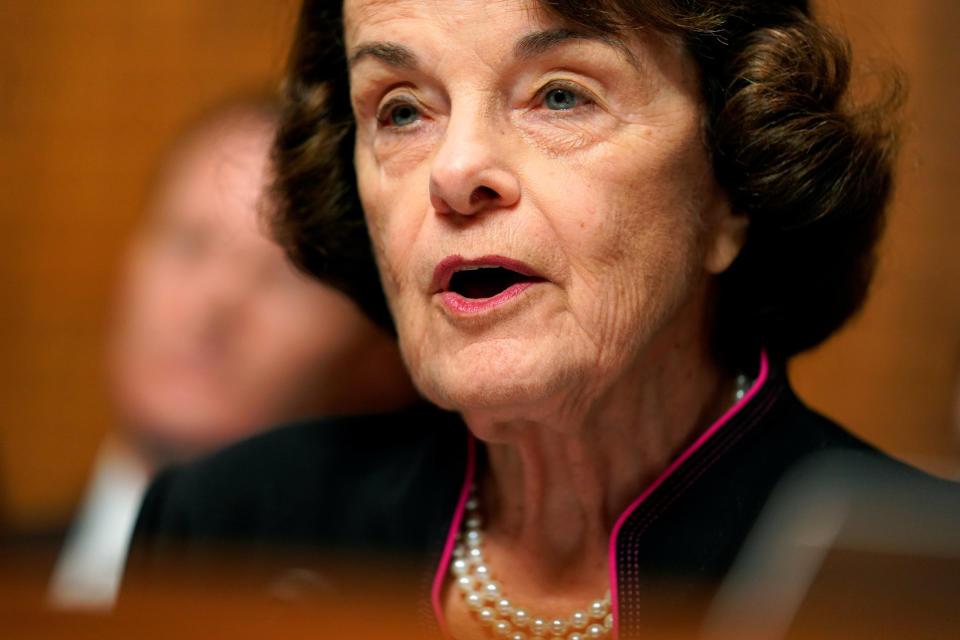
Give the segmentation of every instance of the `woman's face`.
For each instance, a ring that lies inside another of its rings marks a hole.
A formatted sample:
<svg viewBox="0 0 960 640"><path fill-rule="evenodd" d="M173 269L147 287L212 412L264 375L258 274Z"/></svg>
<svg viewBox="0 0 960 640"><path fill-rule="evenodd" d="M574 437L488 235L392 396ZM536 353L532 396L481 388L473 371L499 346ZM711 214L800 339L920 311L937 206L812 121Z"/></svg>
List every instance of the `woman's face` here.
<svg viewBox="0 0 960 640"><path fill-rule="evenodd" d="M643 372L658 344L703 338L688 333L703 325L708 275L725 269L740 247L744 225L714 180L701 137L701 103L696 66L678 42L652 32L625 39L579 34L539 10L534 3L521 1L347 0L344 7L352 102L357 121L356 162L360 195L405 359L422 393L442 406L463 411L516 411L567 398L603 394L611 385Z"/></svg>

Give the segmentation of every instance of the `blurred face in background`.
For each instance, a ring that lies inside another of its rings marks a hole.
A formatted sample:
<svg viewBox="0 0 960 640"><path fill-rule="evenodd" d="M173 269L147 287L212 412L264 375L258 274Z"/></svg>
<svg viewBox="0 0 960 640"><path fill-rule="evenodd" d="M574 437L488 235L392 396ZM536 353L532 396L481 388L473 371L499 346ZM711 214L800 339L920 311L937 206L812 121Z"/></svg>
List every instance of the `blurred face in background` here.
<svg viewBox="0 0 960 640"><path fill-rule="evenodd" d="M267 238L263 226L264 188L268 183L268 153L275 125L261 117L247 114L226 118L196 133L180 147L162 175L147 214L147 223L132 244L118 308L110 358L116 404L125 427L146 444L180 453L202 452L286 420L314 413L363 409L372 390L383 403L408 401L412 394L392 339L376 328L344 295L296 272L286 261L282 249ZM374 390L362 375L379 376Z"/></svg>

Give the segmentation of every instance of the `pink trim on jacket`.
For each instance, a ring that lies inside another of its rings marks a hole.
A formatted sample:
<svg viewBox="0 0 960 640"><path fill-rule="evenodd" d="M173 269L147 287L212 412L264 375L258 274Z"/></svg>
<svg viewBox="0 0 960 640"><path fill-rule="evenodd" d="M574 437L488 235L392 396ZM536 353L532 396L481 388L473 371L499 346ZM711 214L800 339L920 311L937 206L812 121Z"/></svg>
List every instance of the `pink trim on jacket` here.
<svg viewBox="0 0 960 640"><path fill-rule="evenodd" d="M678 457L667 468L619 517L611 533L608 546L611 602L614 624L612 635L613 640L617 640L619 636L616 549L616 542L620 529L632 513L677 469L737 414L757 393L767 380L769 364L766 352L761 352L760 370L757 378L742 399L737 402L706 430ZM470 488L474 480L475 466L475 440L472 434L468 434L468 451L467 466L464 481L439 566L434 578L431 596L434 612L443 637L447 639L451 639L442 607L441 596L457 534L459 530Z"/></svg>
<svg viewBox="0 0 960 640"><path fill-rule="evenodd" d="M761 354L760 370L757 378L744 396L731 407L716 421L708 428L678 457L667 468L652 484L648 486L634 502L621 514L612 530L608 547L610 580L611 607L614 623L612 635L613 640L617 640L619 636L618 593L617 584L616 542L620 530L631 514L670 476L695 452L701 447L737 414L756 394L766 381L769 370L768 356L764 350Z"/></svg>
<svg viewBox="0 0 960 640"><path fill-rule="evenodd" d="M446 540L438 571L435 575L431 591L431 598L435 616L443 637L451 638L446 623L441 600L443 586L463 515L475 472L475 439L472 434L468 432L466 473L460 495Z"/></svg>

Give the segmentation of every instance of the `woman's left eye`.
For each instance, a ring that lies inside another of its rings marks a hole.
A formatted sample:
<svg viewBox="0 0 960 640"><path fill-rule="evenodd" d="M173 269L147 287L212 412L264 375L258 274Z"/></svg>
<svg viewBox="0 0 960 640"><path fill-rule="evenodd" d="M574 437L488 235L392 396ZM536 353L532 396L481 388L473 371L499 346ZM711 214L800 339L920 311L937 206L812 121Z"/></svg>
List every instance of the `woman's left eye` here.
<svg viewBox="0 0 960 640"><path fill-rule="evenodd" d="M566 88L555 87L548 90L544 96L544 103L547 108L553 110L569 110L583 102L578 94L571 90Z"/></svg>

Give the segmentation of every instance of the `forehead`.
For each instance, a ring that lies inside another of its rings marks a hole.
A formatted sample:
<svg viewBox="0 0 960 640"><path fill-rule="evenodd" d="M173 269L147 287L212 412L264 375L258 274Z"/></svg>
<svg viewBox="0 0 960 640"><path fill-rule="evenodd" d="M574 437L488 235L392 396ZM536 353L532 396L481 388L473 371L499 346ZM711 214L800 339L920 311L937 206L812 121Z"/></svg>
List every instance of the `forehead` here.
<svg viewBox="0 0 960 640"><path fill-rule="evenodd" d="M542 12L541 3L536 0L344 0L343 13L347 28L363 23L389 22L402 17L416 18L473 19L485 15L501 17L506 14L513 14L519 17L534 17Z"/></svg>
<svg viewBox="0 0 960 640"><path fill-rule="evenodd" d="M346 0L344 4L344 32L348 65L352 72L361 60L376 59L394 68L405 67L422 71L468 73L489 69L496 69L509 60L530 60L553 50L561 50L575 43L579 46L574 54L585 58L613 54L623 63L642 74L646 67L669 62L668 67L681 62L689 75L697 73L687 50L679 38L652 28L637 28L625 33L610 33L574 24L544 8L545 3L530 0Z"/></svg>
<svg viewBox="0 0 960 640"><path fill-rule="evenodd" d="M426 37L443 34L456 36L464 46L479 40L500 40L504 37L534 30L561 26L559 20L549 15L534 0L346 0L344 4L344 22L345 36L348 47L360 41L390 34L399 36Z"/></svg>

